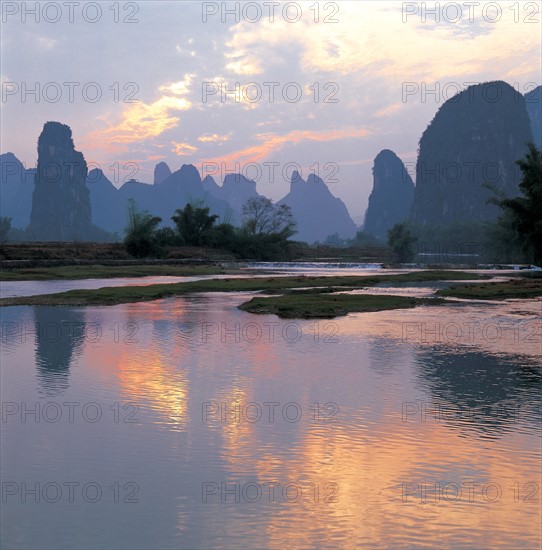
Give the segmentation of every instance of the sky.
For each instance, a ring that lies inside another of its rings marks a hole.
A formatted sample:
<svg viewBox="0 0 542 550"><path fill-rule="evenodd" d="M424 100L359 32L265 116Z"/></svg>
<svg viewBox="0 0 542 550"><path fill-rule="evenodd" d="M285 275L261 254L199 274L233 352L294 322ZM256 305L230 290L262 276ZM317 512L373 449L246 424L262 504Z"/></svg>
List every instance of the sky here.
<svg viewBox="0 0 542 550"><path fill-rule="evenodd" d="M259 192L277 201L288 192L291 173L297 169L305 180L311 172L318 174L347 206L354 220L361 225L371 189L373 158L383 149L393 149L413 175L419 139L441 105L470 84L503 79L524 94L541 84L541 2L400 2L393 0L318 2L201 2L156 0L132 2L2 2L0 73L2 87L0 153L12 152L28 167L35 167L37 139L46 121L58 121L71 126L76 149L83 152L89 168L98 167L118 186L131 178L151 183L155 164L165 160L173 172L189 162L220 183L227 173L239 172L256 181Z"/></svg>

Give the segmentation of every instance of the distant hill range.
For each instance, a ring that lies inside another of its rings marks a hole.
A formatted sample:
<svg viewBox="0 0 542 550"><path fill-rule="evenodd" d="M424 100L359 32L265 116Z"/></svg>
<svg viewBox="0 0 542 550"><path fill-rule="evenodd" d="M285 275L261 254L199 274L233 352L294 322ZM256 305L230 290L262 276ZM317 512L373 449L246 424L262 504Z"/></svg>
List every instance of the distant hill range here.
<svg viewBox="0 0 542 550"><path fill-rule="evenodd" d="M356 232L356 225L352 220L343 201L333 195L323 180L314 174L309 175L307 181L303 180L298 172L294 171L291 178L290 192L277 203L286 204L291 208L294 218L297 222L297 234L295 238L302 241L312 242L316 241L323 242L327 236L337 233L342 238L352 238Z"/></svg>
<svg viewBox="0 0 542 550"><path fill-rule="evenodd" d="M240 174L227 174L221 186L209 175L202 181L196 167L188 163L173 173L163 161L155 167L153 184L131 180L117 188L100 169L91 170L82 184L81 177L58 181L47 177L35 180L36 170L25 170L20 161L10 152L0 156L0 168L2 172L1 203L1 215L12 217L12 227L23 229L30 226L32 238L39 240L84 240L90 235L100 241L105 236L97 234L96 228L122 237L128 222L128 199L136 200L138 207L162 218L162 225L172 225L171 218L177 208L182 208L189 203L210 207L210 213L219 215L219 221L240 225L242 221L242 207L248 198L260 195L256 188L256 183ZM344 237L352 237L357 229L343 202L334 196L320 178L310 175L307 183L299 179L299 186L293 183L291 192L279 202L290 205L299 228L295 239L311 242L322 241L329 235L337 232ZM79 155L77 163L86 175L86 164L81 154L74 150L71 142L71 150L64 157L58 156L54 161L43 154L39 156L38 168L52 162L62 165L73 160L69 155ZM49 134L51 128L65 128L71 141L71 133L66 125L50 122L45 125ZM71 211L73 216L66 218L66 212ZM78 220L76 228L70 220ZM297 182L298 176L294 175L293 180Z"/></svg>
<svg viewBox="0 0 542 550"><path fill-rule="evenodd" d="M416 224L428 226L474 220L492 220L498 215L498 208L486 203L492 192L485 187L489 184L509 197L518 195L519 171L514 162L525 155L527 142L532 141L542 147L542 90L540 86L523 96L505 82L497 81L472 86L444 103L420 138L415 187L400 158L392 151L385 149L375 157L373 171L373 186L364 220L363 230L385 241L389 229L397 223L408 220ZM134 199L138 207L162 218L162 225L170 225L173 212L190 202L206 206L224 222L242 224L242 208L247 199L259 195L255 182L239 174L228 174L220 186L210 175L202 179L195 166L187 163L174 172L163 161L155 166L153 184L130 180L118 188L98 168L88 172L83 154L75 150L70 128L57 122L47 122L39 138L37 169L26 169L12 152L0 155L0 215L12 217L12 227L27 230L26 237L38 240L105 240L115 234L122 239L128 220L128 199ZM344 239L355 236L357 228L343 202L332 194L325 182L313 173L305 181L294 171L289 193L277 203L290 205L297 224L296 239L313 243L334 234Z"/></svg>
<svg viewBox="0 0 542 550"><path fill-rule="evenodd" d="M12 217L12 226L18 228L24 228L29 225L36 169L25 169L22 163L12 153L0 154L0 216L8 217Z"/></svg>

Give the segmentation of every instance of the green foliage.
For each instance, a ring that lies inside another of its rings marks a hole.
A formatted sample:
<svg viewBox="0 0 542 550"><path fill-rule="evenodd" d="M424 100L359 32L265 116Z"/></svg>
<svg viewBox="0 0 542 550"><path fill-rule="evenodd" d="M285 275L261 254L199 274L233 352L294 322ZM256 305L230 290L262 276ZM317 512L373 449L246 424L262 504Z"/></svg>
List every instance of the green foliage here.
<svg viewBox="0 0 542 550"><path fill-rule="evenodd" d="M217 215L209 215L209 207L194 206L189 203L182 209L177 209L171 219L176 225L178 233L184 244L196 246L204 246L208 244L208 235L218 217Z"/></svg>
<svg viewBox="0 0 542 550"><path fill-rule="evenodd" d="M174 246L182 244L181 240L178 234L170 227L164 227L157 230L155 235L157 243L161 246Z"/></svg>
<svg viewBox="0 0 542 550"><path fill-rule="evenodd" d="M189 203L182 209L177 209L171 219L175 224L175 229L168 227L157 229L157 225L161 222L160 218L151 216L148 212L139 212L132 200L129 206L129 225L125 242L128 252L135 256L141 257L161 254L162 247L180 245L205 246L229 251L239 258L267 260L290 258L291 246L289 239L295 232L295 223L289 207L285 205L276 206L268 199L249 199L243 208L245 216L245 222L242 227L238 228L229 223L214 224L218 216L209 214L209 208L200 206L204 203Z"/></svg>
<svg viewBox="0 0 542 550"><path fill-rule="evenodd" d="M542 264L542 151L538 150L534 144L530 143L528 152L525 158L517 161L522 173L522 180L519 187L523 195L512 199L501 199L493 200L505 211L500 220L501 227L512 229L523 239L523 247L526 253L532 256L535 263Z"/></svg>
<svg viewBox="0 0 542 550"><path fill-rule="evenodd" d="M237 237L237 229L229 223L223 223L214 226L206 232L206 238L209 246L214 248L230 250L231 251L235 248Z"/></svg>
<svg viewBox="0 0 542 550"><path fill-rule="evenodd" d="M231 221L233 217L233 211L232 209L228 207L222 218L224 224L231 225Z"/></svg>
<svg viewBox="0 0 542 550"><path fill-rule="evenodd" d="M156 228L161 221L160 217L153 216L146 211L138 211L137 206L134 200L130 198L128 207L129 219L129 224L126 230L126 235L124 242L128 253L136 257L158 256L160 252L160 247L157 239Z"/></svg>
<svg viewBox="0 0 542 550"><path fill-rule="evenodd" d="M524 243L522 239L515 229L515 225L513 217L510 212L505 211L496 222L485 224L483 231L483 239L481 253L483 261L495 263L525 263L529 260L524 248Z"/></svg>
<svg viewBox="0 0 542 550"><path fill-rule="evenodd" d="M236 255L243 258L258 259L268 261L278 259L288 259L290 256L290 241L282 235L277 233L258 235L251 235L242 229L237 231L237 237L231 250Z"/></svg>
<svg viewBox="0 0 542 550"><path fill-rule="evenodd" d="M0 244L1 244L7 241L7 237L11 229L11 224L12 218L10 217L6 217L2 216L1 218L0 216Z"/></svg>
<svg viewBox="0 0 542 550"><path fill-rule="evenodd" d="M413 236L405 223L399 223L392 227L388 232L388 244L392 249L397 258L401 262L411 262L414 256L413 245L417 240L417 237Z"/></svg>

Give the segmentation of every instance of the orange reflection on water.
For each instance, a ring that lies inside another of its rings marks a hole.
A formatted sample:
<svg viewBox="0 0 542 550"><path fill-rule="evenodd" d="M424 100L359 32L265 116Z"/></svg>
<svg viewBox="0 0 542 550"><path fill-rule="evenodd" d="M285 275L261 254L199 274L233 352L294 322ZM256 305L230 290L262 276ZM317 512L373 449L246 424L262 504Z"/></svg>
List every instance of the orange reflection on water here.
<svg viewBox="0 0 542 550"><path fill-rule="evenodd" d="M262 434L256 434L251 451L247 441L240 453L237 439L223 438L226 446L223 452L233 481L254 473L261 485L295 483L303 486L303 497L297 502L283 502L279 491L277 501L268 507L259 527L266 532L266 545L271 548L283 548L286 543L298 548L318 533L319 544L332 546L341 541L341 547L356 548L366 545L386 546L395 539L422 546L435 547L455 539L459 545L468 543L485 547L495 547L503 544L503 540L513 541L515 533L528 529L533 543L540 540L540 506L534 499L525 501L528 492L541 484L536 457L518 464L516 456L521 448L527 456L533 440L519 434L509 434L501 441L498 458L493 457L494 449L475 437L466 438L461 434L430 423L418 424L414 427L384 419L373 433L351 425L338 425L310 430L303 437L299 446L283 448L278 441L270 448L262 449ZM243 530L243 520L241 516L227 527L232 534ZM337 502L326 502L333 492L328 484L336 484L339 489ZM313 485L319 484L319 498L315 500ZM455 486L446 484L458 484L462 493L456 499ZM434 490L437 482L445 492L440 494ZM519 500L514 492L516 482L520 489ZM497 499L496 485L503 492ZM239 507L250 507L249 503L240 502ZM280 532L278 539L273 535Z"/></svg>
<svg viewBox="0 0 542 550"><path fill-rule="evenodd" d="M139 404L144 400L149 408L157 412L164 418L164 422L170 430L185 430L188 420L188 401L187 381L185 376L177 372L158 355L152 353L145 361L137 362L133 357L127 354L120 358L117 369L121 390L127 396L126 400Z"/></svg>
<svg viewBox="0 0 542 550"><path fill-rule="evenodd" d="M535 548L540 542L540 504L526 499L529 483L537 484L539 500L540 476L539 457L531 435L513 428L493 432L491 439L475 425L469 432L442 422L402 422L400 395L382 398L372 416L355 409L336 424L284 423L250 422L243 418L231 421L236 409L252 402L261 403L262 391L259 380L276 387L282 382L295 386L297 400L305 412L309 410L312 387L329 383L329 378L338 377L327 369L323 352L288 350L284 343L239 345L226 342L190 347L174 338L156 339L152 330L141 332L137 354L125 346L115 349L114 369L127 400L146 403L160 416L162 425L171 431L182 429L194 438L220 434L215 458L230 477L217 482L233 482L248 479L281 487L291 482L303 487L303 495L298 502L286 502L278 489L275 501L266 503L257 519L250 517L254 545L272 548L326 546L347 548L400 546L405 547L513 547L517 532ZM427 319L427 307L414 310L357 315L339 319L341 344L327 352L344 364L342 387L346 398L366 377L383 352L360 343L360 337L402 339L402 322ZM223 506L228 518L223 537L234 537L246 531L249 502ZM200 404L204 401L227 404L230 421L223 422L219 415L202 422ZM414 360L415 341L404 344L403 362L393 363L398 383ZM462 490L460 497L433 492L436 485L458 484ZM491 491L485 498L480 488L495 483L502 492L496 501ZM305 357L314 367L306 378L296 362ZM346 349L355 345L355 356L369 359L350 365ZM337 503L325 501L332 494L329 483L338 487ZM179 512L179 531L186 529L185 509ZM511 349L509 341L492 348L493 353ZM162 321L169 316L158 306L155 320ZM189 393L199 410L190 417ZM473 311L465 308L452 314L469 318ZM390 360L403 349L395 346ZM472 501L469 492L472 482L480 485L473 487ZM430 308L431 315L439 315L437 308ZM522 493L516 498L515 483Z"/></svg>

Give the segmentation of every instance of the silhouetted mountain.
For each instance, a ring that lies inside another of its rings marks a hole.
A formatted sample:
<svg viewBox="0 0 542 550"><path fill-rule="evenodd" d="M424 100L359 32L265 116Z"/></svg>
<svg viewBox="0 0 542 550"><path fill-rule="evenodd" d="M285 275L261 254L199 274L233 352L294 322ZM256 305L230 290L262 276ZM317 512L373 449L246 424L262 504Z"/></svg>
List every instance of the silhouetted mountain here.
<svg viewBox="0 0 542 550"><path fill-rule="evenodd" d="M515 161L523 157L526 151L526 143L533 139L524 98L505 82L497 81L472 86L445 102L421 137L417 166L416 188L411 216L413 221L423 225L446 224L474 220L493 220L499 213L501 209L486 202L493 195L483 184L488 183L508 196L516 196L518 192L519 174Z"/></svg>
<svg viewBox="0 0 542 550"><path fill-rule="evenodd" d="M208 175L202 180L202 184L203 186L205 191L210 193L214 196L218 198L219 195L221 191L221 187L217 184L213 177Z"/></svg>
<svg viewBox="0 0 542 550"><path fill-rule="evenodd" d="M276 204L287 204L291 209L297 224L297 232L295 239L308 242L323 241L327 236L337 233L343 238L352 238L356 232L356 225L352 220L344 203L330 192L323 180L314 174L310 174L306 183L296 170L292 175L290 192Z"/></svg>
<svg viewBox="0 0 542 550"><path fill-rule="evenodd" d="M157 187L167 188L175 192L181 193L188 197L203 198L205 194L201 180L200 174L195 166L190 164L183 164L180 169L173 173L167 178L159 184L157 184Z"/></svg>
<svg viewBox="0 0 542 550"><path fill-rule="evenodd" d="M373 169L373 188L369 200L365 218L363 230L381 239L386 239L388 230L396 224L406 220L410 212L414 194L414 184L410 176L407 172L402 162L393 151L387 149L382 151L375 157Z"/></svg>
<svg viewBox="0 0 542 550"><path fill-rule="evenodd" d="M89 191L86 186L87 167L83 154L75 150L69 126L56 122L47 122L38 140L38 161L29 227L30 234L37 240L52 241L86 240L92 232Z"/></svg>
<svg viewBox="0 0 542 550"><path fill-rule="evenodd" d="M123 204L123 200L117 188L108 179L100 169L94 169L89 172L87 179L87 185L90 195L92 218L92 223L97 226L111 233L118 233L118 237L122 237L124 228L127 226L127 205Z"/></svg>
<svg viewBox="0 0 542 550"><path fill-rule="evenodd" d="M534 142L539 149L542 148L542 85L536 88L524 96L527 111L529 115Z"/></svg>
<svg viewBox="0 0 542 550"><path fill-rule="evenodd" d="M0 155L0 216L12 217L11 227L23 229L28 226L30 220L30 216L32 205L32 197L34 189L34 179L36 171L32 169L25 170L24 165L10 152Z"/></svg>
<svg viewBox="0 0 542 550"><path fill-rule="evenodd" d="M124 234L124 230L128 224L128 199L134 199L139 210L148 210L151 214L162 217L162 226L172 225L171 218L177 208L184 208L188 202L201 204L210 208L211 213L219 215L221 220L225 219L228 215L229 207L227 203L216 198L204 189L198 170L192 165L183 165L179 170L173 173L164 180L153 185L135 180L131 180L125 183L118 189L98 170L94 170L90 173L87 181L90 191L93 213L93 222L110 232L116 232L121 238Z"/></svg>
<svg viewBox="0 0 542 550"><path fill-rule="evenodd" d="M228 174L225 178L222 186L219 186L212 177L208 176L204 179L203 184L204 188L212 195L217 198L228 203L232 210L232 222L237 223L241 223L242 219L242 206L249 198L261 196L256 189L256 182L248 179L240 174Z"/></svg>
<svg viewBox="0 0 542 550"><path fill-rule="evenodd" d="M168 165L164 162L160 162L155 166L154 173L154 184L161 183L171 175L171 171Z"/></svg>

